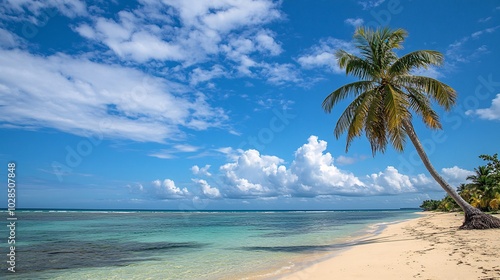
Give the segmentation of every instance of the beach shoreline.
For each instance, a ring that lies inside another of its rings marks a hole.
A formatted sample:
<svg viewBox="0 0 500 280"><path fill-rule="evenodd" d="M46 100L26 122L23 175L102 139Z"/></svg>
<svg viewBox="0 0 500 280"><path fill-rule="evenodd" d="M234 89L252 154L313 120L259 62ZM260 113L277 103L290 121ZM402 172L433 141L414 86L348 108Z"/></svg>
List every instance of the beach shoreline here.
<svg viewBox="0 0 500 280"><path fill-rule="evenodd" d="M416 218L404 218L406 219L381 222L366 225L365 227L341 238L335 238L330 245L327 246L330 250L322 251L312 252L300 257L296 257L288 259L288 264L276 267L277 266L271 266L267 269L257 271L251 274L244 274L236 279L243 280L273 280L282 279L293 274L297 273L314 265L334 258L343 252L351 248L368 242L379 235L390 225L401 223L415 219ZM424 212L416 212L413 214L427 214Z"/></svg>
<svg viewBox="0 0 500 280"><path fill-rule="evenodd" d="M388 224L379 232L374 233L355 239L353 246L347 246L338 250L334 250L313 262L309 261L291 270L267 279L297 280L316 279L432 279L500 279L500 264L497 259L500 251L500 229L466 231L457 229L463 221L463 213L423 213L423 215L414 219Z"/></svg>

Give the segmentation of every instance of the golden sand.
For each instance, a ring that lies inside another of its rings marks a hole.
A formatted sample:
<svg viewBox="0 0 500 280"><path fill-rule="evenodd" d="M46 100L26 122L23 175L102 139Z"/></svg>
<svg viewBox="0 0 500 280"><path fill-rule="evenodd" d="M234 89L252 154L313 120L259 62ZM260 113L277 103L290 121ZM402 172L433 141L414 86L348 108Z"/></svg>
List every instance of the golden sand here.
<svg viewBox="0 0 500 280"><path fill-rule="evenodd" d="M389 225L380 235L366 239L358 245L341 252L333 257L314 264L294 273L278 278L287 280L358 279L382 279L386 280L417 279L465 279L500 280L500 229L488 230L457 230L463 220L463 215L456 213L426 213L422 217L401 223Z"/></svg>

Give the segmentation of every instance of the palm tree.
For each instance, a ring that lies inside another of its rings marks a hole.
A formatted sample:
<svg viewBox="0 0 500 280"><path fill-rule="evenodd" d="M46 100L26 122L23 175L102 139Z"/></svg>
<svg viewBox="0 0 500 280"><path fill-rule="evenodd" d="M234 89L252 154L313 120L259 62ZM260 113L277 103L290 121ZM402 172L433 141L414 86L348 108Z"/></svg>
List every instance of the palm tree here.
<svg viewBox="0 0 500 280"><path fill-rule="evenodd" d="M474 169L475 170L475 174L468 176L466 180L470 180L473 182L468 187L473 191L474 195L472 196L471 205L475 207L488 210L490 200L495 199L495 183L493 177L489 175L491 175L492 168L489 166L480 166Z"/></svg>
<svg viewBox="0 0 500 280"><path fill-rule="evenodd" d="M345 98L350 97L354 98L341 115L333 131L337 139L347 131L346 153L354 137L359 137L364 132L371 145L373 155L386 150L388 142L399 152L403 152L407 135L415 147L426 168L432 176L458 205L462 208L465 214L465 220L460 229L475 229L496 228L500 227L500 219L487 215L473 207L460 197L457 193L438 173L429 160L419 140L412 124L413 115L420 116L426 126L432 129L441 129L441 125L438 115L431 107L431 101L434 101L446 110L450 110L456 101L456 92L449 86L433 78L415 75L412 72L417 69L442 64L444 55L436 51L425 50L415 51L398 58L395 50L402 48L402 44L408 33L402 29L393 30L388 28L374 30L361 27L355 31L354 38L359 55L349 53L344 50L340 50L335 53L339 65L346 73L356 77L360 80L343 86L328 95L323 102L322 106L327 113L331 112L335 105Z"/></svg>
<svg viewBox="0 0 500 280"><path fill-rule="evenodd" d="M489 185L493 184L493 178L489 176L492 170L489 166L479 166L478 168L474 168L475 174L471 175L466 178L467 180L471 180L473 186L483 191L486 186Z"/></svg>

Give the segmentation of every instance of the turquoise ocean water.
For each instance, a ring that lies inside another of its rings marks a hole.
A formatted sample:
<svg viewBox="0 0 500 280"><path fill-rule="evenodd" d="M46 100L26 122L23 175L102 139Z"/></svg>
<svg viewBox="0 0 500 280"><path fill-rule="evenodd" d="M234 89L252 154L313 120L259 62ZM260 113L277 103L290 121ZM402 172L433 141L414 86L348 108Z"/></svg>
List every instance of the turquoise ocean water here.
<svg viewBox="0 0 500 280"><path fill-rule="evenodd" d="M250 279L273 278L277 275L299 269L304 263L346 246L349 242L370 230L374 231L385 223L408 219L416 216L415 211L231 211L209 212L141 211L17 211L16 244L16 273L7 273L7 262L3 260L0 277L10 279ZM7 243L8 231L4 228L0 232L4 238L2 254L7 261Z"/></svg>

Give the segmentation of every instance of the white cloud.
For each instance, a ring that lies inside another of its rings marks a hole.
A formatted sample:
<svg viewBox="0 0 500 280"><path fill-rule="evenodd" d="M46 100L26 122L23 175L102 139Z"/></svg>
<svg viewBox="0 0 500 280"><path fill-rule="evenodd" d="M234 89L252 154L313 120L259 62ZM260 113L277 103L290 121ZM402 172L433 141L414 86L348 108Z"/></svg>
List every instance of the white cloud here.
<svg viewBox="0 0 500 280"><path fill-rule="evenodd" d="M358 27L362 25L363 25L364 21L363 19L359 18L349 18L344 21L345 23L353 26L354 27Z"/></svg>
<svg viewBox="0 0 500 280"><path fill-rule="evenodd" d="M163 159L170 159L177 158L176 154L181 153L192 153L197 151L201 149L201 147L185 144L175 144L177 145L173 145L170 149L164 149L154 152L150 152L149 156L155 157Z"/></svg>
<svg viewBox="0 0 500 280"><path fill-rule="evenodd" d="M333 158L330 153L326 152L327 145L326 141L320 140L315 136L310 136L307 143L300 147L295 153L295 158L291 165L291 170L298 179L299 184L296 187L296 191L303 194L312 193L316 195L323 194L337 194L350 193L348 194L362 193L364 189L364 184L355 176L351 173L340 170L333 163Z"/></svg>
<svg viewBox="0 0 500 280"><path fill-rule="evenodd" d="M225 71L223 67L219 65L215 65L209 70L204 70L198 67L196 68L191 72L190 83L194 85L212 80L212 79L222 77L226 75Z"/></svg>
<svg viewBox="0 0 500 280"><path fill-rule="evenodd" d="M148 75L134 69L121 66L100 64L83 58L73 58L60 54L47 57L37 56L18 50L0 50L0 104L4 108L0 120L9 125L20 127L47 127L82 136L95 135L100 137L128 139L143 142L162 142L166 139L179 139L183 137L182 128L199 130L220 126L227 118L222 109L211 107L206 101L204 95L200 93L190 94L186 88L178 84Z"/></svg>
<svg viewBox="0 0 500 280"><path fill-rule="evenodd" d="M293 161L289 164L279 157L270 155L262 155L256 150L239 150L237 155L233 149L224 149L224 151L233 155L227 158L231 161L219 167L219 173L214 176L208 171L211 166L207 165L200 167L196 164L190 168L194 175L206 176L217 183L217 188L211 186L206 180L198 179L192 179L201 189L202 193L208 198L265 199L271 199L279 197L289 197L305 198L310 197L355 196L366 196L395 195L412 193L421 194L432 192L442 191L441 187L429 176L421 174L411 176L402 174L393 166L389 166L380 172L358 177L352 173L338 168L334 163L334 159L327 150L327 142L319 139L314 135L309 137L307 142L295 151ZM450 168L442 168L442 175L451 185L456 186L464 182L466 177L472 174L472 172L455 166ZM176 188L174 183L170 181L161 182L157 180L153 184L168 194L183 197L190 195L189 190ZM350 159L344 159L348 163L353 161Z"/></svg>
<svg viewBox="0 0 500 280"><path fill-rule="evenodd" d="M337 61L335 57L335 52L340 49L346 50L348 52L353 53L356 51L354 46L352 42L342 40L333 38L326 38L328 39L321 40L319 44L312 47L303 55L297 58L297 62L306 69L319 68L326 68L335 73L343 73L344 71L339 68Z"/></svg>
<svg viewBox="0 0 500 280"><path fill-rule="evenodd" d="M473 39L477 39L480 36L487 33L493 33L497 30L496 29L500 28L500 26L495 26L497 27L488 28L472 33L471 36Z"/></svg>
<svg viewBox="0 0 500 280"><path fill-rule="evenodd" d="M255 38L257 43L257 49L264 53L267 52L271 55L278 55L283 51L280 44L275 41L273 37L274 35L271 31L267 30L262 30L257 34Z"/></svg>
<svg viewBox="0 0 500 280"><path fill-rule="evenodd" d="M47 0L43 1L29 0L7 0L2 2L0 9L0 18L7 17L11 20L18 20L16 21L26 20L38 25L45 25L48 20L60 13L68 17L73 18L79 16L83 16L87 14L87 9L85 1L75 0Z"/></svg>
<svg viewBox="0 0 500 280"><path fill-rule="evenodd" d="M389 165L383 172L375 173L368 176L371 181L370 188L378 192L392 194L396 194L408 192L416 192L416 189L412 181L409 176L401 174L397 169Z"/></svg>
<svg viewBox="0 0 500 280"><path fill-rule="evenodd" d="M163 159L171 159L176 158L175 154L170 150L161 150L157 152L153 152L149 154L149 156L158 158Z"/></svg>
<svg viewBox="0 0 500 280"><path fill-rule="evenodd" d="M172 7L179 15L184 25L191 28L196 27L203 29L215 30L221 33L226 33L234 29L246 26L258 25L269 22L281 17L281 13L276 8L276 4L271 1L261 0L222 0L200 1L166 0L161 2Z"/></svg>
<svg viewBox="0 0 500 280"><path fill-rule="evenodd" d="M296 179L282 164L283 160L275 156L260 155L258 151L252 149L242 152L234 162L225 164L219 168L220 170L223 182L227 185L227 191L230 197L255 197L276 196L286 191L282 188L284 188Z"/></svg>
<svg viewBox="0 0 500 280"><path fill-rule="evenodd" d="M229 197L236 198L255 198L284 196L285 197L313 197L337 195L356 196L394 194L416 192L421 189L430 189L433 181L423 174L413 177L401 174L392 166L381 172L367 176L364 181L350 172L344 171L335 166L331 154L326 151L327 145L325 141L320 140L315 136L310 136L307 143L296 150L293 162L287 167L283 159L274 156L262 155L256 150L241 151L240 155L231 162L220 167L220 175L224 188L220 190Z"/></svg>
<svg viewBox="0 0 500 280"><path fill-rule="evenodd" d="M16 35L11 33L7 30L0 28L0 47L5 48L13 48L18 46L21 39Z"/></svg>
<svg viewBox="0 0 500 280"><path fill-rule="evenodd" d="M336 163L340 165L348 165L353 164L359 161L362 161L368 158L368 156L364 155L358 156L360 155L356 155L352 157L345 156L341 155L342 156L338 156L335 160L335 164Z"/></svg>
<svg viewBox="0 0 500 280"><path fill-rule="evenodd" d="M486 52L488 46L484 45L475 48L471 47L465 45L473 44L474 40L486 34L490 34L495 32L500 26L488 28L472 33L471 35L465 36L460 39L449 45L446 51L446 56L452 64L457 62L464 63L476 60L478 56ZM473 51L470 50L473 49Z"/></svg>
<svg viewBox="0 0 500 280"><path fill-rule="evenodd" d="M497 94L495 98L493 99L490 107L488 108L479 109L471 110L466 111L466 115L477 115L479 118L487 120L500 120L500 94Z"/></svg>
<svg viewBox="0 0 500 280"><path fill-rule="evenodd" d="M427 68L420 68L413 70L411 74L415 75L422 76L430 77L436 79L440 78L444 76L441 72L438 71L436 67L432 66L431 66Z"/></svg>
<svg viewBox="0 0 500 280"><path fill-rule="evenodd" d="M367 0L363 1L359 1L358 4L362 6L364 10L366 10L378 7L380 5L386 1L384 0Z"/></svg>
<svg viewBox="0 0 500 280"><path fill-rule="evenodd" d="M193 179L193 182L197 183L200 186L203 193L206 197L211 198L220 198L221 196L219 189L210 186L207 182L207 181L200 179Z"/></svg>
<svg viewBox="0 0 500 280"><path fill-rule="evenodd" d="M446 51L446 57L447 57L453 61L460 62L464 62L468 61L464 58L463 49L463 45L469 41L470 36L467 36L460 39L449 45L447 50Z"/></svg>
<svg viewBox="0 0 500 280"><path fill-rule="evenodd" d="M352 157L340 156L339 157L335 159L336 163L342 165L347 165L352 164L356 162L356 158Z"/></svg>
<svg viewBox="0 0 500 280"><path fill-rule="evenodd" d="M290 64L280 64L276 63L272 64L266 64L262 64L263 68L262 72L264 77L267 77L267 81L273 84L280 85L291 82L293 83L297 83L301 81L300 75L294 65Z"/></svg>
<svg viewBox="0 0 500 280"><path fill-rule="evenodd" d="M191 170L194 175L199 175L206 176L210 177L212 174L207 170L212 166L207 164L203 167L200 168L198 165L195 165L191 167Z"/></svg>
<svg viewBox="0 0 500 280"><path fill-rule="evenodd" d="M143 1L142 5L131 11L119 11L117 20L100 17L96 17L91 24L82 24L75 29L79 34L86 38L98 41L109 47L114 53L123 59L129 59L139 62L144 62L150 60L173 61L189 65L205 61L208 56L224 53L222 46L227 45L228 40L235 40L231 33L240 30L246 30L238 36L243 36L240 40L248 40L252 45L248 51L259 51L273 55L281 53L281 46L273 39L273 32L260 28L266 24L282 18L281 12L277 9L279 4L268 0L224 0L206 1L167 0L163 1Z"/></svg>
<svg viewBox="0 0 500 280"><path fill-rule="evenodd" d="M492 19L491 15L490 17L482 18L481 17L478 21L479 23L483 23L488 21Z"/></svg>
<svg viewBox="0 0 500 280"><path fill-rule="evenodd" d="M147 188L143 188L143 191L147 192L155 196L160 199L173 199L184 198L190 196L189 192L186 187L181 189L176 186L174 180L166 179L162 181L156 180L151 183L151 187Z"/></svg>
<svg viewBox="0 0 500 280"><path fill-rule="evenodd" d="M200 147L187 144L178 144L173 146L174 149L180 152L195 152L199 150L200 148Z"/></svg>
<svg viewBox="0 0 500 280"><path fill-rule="evenodd" d="M460 168L457 166L453 166L455 167L448 168L444 168L443 167L442 172L444 179L446 179L449 184L456 187L463 183L466 183L466 178L469 176L474 174L474 172Z"/></svg>
<svg viewBox="0 0 500 280"><path fill-rule="evenodd" d="M100 16L93 17L91 22L82 23L73 29L83 37L101 43L107 47L122 60L134 63L148 63L156 61L179 63L182 67L179 71L187 72L191 86L217 78L237 75L258 78L262 75L269 83L280 84L287 82L300 82L298 70L292 64L269 63L263 61L264 57L280 55L283 51L281 44L275 39L276 33L264 27L269 23L284 18L279 9L280 2L268 0L226 0L204 1L169 0L161 1L143 1L142 5L132 11L122 11L113 19ZM215 56L225 62L224 66L210 63ZM214 83L207 86L215 87Z"/></svg>

